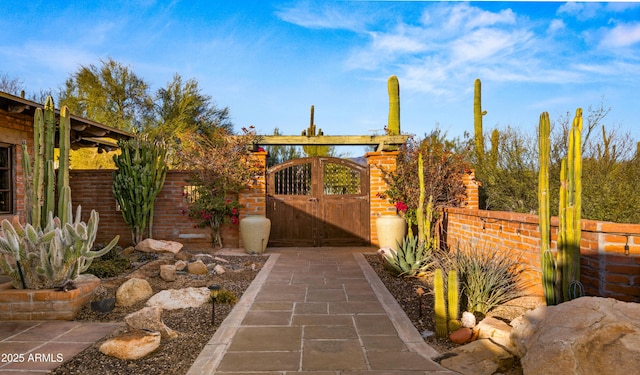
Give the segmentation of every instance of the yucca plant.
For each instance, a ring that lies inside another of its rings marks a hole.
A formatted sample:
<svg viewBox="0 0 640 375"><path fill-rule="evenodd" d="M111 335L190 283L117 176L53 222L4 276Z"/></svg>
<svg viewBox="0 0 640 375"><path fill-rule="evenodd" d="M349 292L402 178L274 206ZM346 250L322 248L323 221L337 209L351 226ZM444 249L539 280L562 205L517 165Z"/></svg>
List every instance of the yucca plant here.
<svg viewBox="0 0 640 375"><path fill-rule="evenodd" d="M504 251L492 250L482 250L475 248L470 248L456 251L454 262L459 274L462 290L467 303L467 311L480 313L485 315L492 309L513 299L523 295L523 291L518 287L519 279L523 269L517 258L509 257Z"/></svg>
<svg viewBox="0 0 640 375"><path fill-rule="evenodd" d="M420 277L425 276L429 269L435 264L434 251L431 247L426 247L425 243L421 243L417 237L411 237L407 236L403 240L402 244L398 243L398 250L385 258L384 266L396 276L413 277Z"/></svg>

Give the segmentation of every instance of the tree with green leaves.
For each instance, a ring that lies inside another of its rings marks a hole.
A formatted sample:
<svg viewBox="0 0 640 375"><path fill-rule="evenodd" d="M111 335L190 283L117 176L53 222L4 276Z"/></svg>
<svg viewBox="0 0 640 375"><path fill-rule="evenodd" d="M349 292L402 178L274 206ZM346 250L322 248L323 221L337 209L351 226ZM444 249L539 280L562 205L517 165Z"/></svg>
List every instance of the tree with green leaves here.
<svg viewBox="0 0 640 375"><path fill-rule="evenodd" d="M66 81L64 87L61 91L59 100L60 104L68 106L72 113L112 127L129 131L138 132L147 127L153 116L154 104L153 99L149 92L149 85L128 67L112 59L102 60L100 66L93 65L83 66Z"/></svg>
<svg viewBox="0 0 640 375"><path fill-rule="evenodd" d="M152 137L160 137L169 141L174 147L180 143L180 137L187 129L205 135L212 135L218 127L230 131L234 130L230 120L228 107L222 108L217 107L210 96L203 94L195 78L184 81L179 74L175 74L172 81L168 82L167 87L157 90L155 100L155 114L156 120L143 130Z"/></svg>
<svg viewBox="0 0 640 375"><path fill-rule="evenodd" d="M282 163L289 160L296 159L302 157L302 153L300 152L300 148L295 146L276 145L274 146L268 146L264 148L269 154L267 161L267 166L268 168ZM274 128L273 135L277 136L281 135L279 128Z"/></svg>

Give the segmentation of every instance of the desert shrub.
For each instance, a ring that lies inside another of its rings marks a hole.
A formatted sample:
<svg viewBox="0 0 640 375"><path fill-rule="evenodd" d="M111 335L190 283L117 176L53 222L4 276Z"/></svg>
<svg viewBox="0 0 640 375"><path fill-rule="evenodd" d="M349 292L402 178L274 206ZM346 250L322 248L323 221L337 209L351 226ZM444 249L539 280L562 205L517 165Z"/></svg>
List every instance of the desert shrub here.
<svg viewBox="0 0 640 375"><path fill-rule="evenodd" d="M457 249L455 253L451 255L451 266L458 270L463 296L467 306L466 310L471 312L485 315L494 308L522 295L522 290L517 286L523 269L518 259L510 256L505 252L492 249L482 249L469 247L465 249Z"/></svg>
<svg viewBox="0 0 640 375"><path fill-rule="evenodd" d="M101 257L93 260L86 273L92 274L99 278L107 278L116 276L126 272L131 268L130 260L121 255L122 247L117 246ZM96 248L100 249L102 245L97 245Z"/></svg>
<svg viewBox="0 0 640 375"><path fill-rule="evenodd" d="M224 303L233 305L238 302L238 297L236 296L234 292L225 289L221 289L218 293L216 300L217 303Z"/></svg>

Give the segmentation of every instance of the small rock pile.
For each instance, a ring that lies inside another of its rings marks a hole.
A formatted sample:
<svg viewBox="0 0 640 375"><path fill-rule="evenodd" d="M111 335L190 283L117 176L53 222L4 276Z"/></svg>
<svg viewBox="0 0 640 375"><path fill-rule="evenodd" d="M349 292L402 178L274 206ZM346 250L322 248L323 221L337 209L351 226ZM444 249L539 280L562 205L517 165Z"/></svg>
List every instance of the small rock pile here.
<svg viewBox="0 0 640 375"><path fill-rule="evenodd" d="M150 284L143 278L142 273L131 275L141 277L132 277L119 286L116 292L115 305L121 307L129 307L146 300L145 307L126 316L124 320L127 326L127 332L111 338L100 345L99 351L107 355L128 360L141 358L153 352L160 346L161 340L171 340L178 337L178 333L166 326L162 319L163 310L169 310L203 306L209 302L210 292L207 287L163 290L154 295ZM186 253L179 253L183 245L176 242L147 239L137 245L135 250L139 251L159 253L161 255L174 254L175 264L164 264L159 266L160 277L166 281L175 281L177 273L183 273L195 276L206 275L212 272L219 274L227 272L222 264L227 260L206 254L193 255ZM205 264L201 258L210 257L217 263Z"/></svg>

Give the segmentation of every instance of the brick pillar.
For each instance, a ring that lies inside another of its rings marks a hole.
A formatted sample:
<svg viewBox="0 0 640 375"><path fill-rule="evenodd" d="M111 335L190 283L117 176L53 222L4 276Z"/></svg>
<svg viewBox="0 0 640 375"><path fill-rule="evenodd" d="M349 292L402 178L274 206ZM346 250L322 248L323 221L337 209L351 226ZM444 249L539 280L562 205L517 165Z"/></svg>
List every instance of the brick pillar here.
<svg viewBox="0 0 640 375"><path fill-rule="evenodd" d="M462 205L462 207L470 209L479 209L479 182L475 178L475 171L470 169L465 172L462 178L463 182L466 188L466 197Z"/></svg>
<svg viewBox="0 0 640 375"><path fill-rule="evenodd" d="M377 151L375 152L370 152L365 155L369 168L370 184L369 182L370 214L370 243L375 246L379 245L376 224L376 219L382 215L396 215L396 210L393 204L389 203L387 199L380 198L377 194L382 194L389 188L384 178L383 170L387 172L392 172L396 170L396 159L399 153L396 151L384 152L386 151Z"/></svg>
<svg viewBox="0 0 640 375"><path fill-rule="evenodd" d="M248 159L248 163L255 164L259 171L249 185L247 189L242 190L239 194L239 203L244 206L240 211L239 220L249 215L259 215L266 216L266 174L267 164L266 160L269 152L263 151L259 151L257 152L252 152ZM240 247L243 247L241 238L239 239Z"/></svg>

